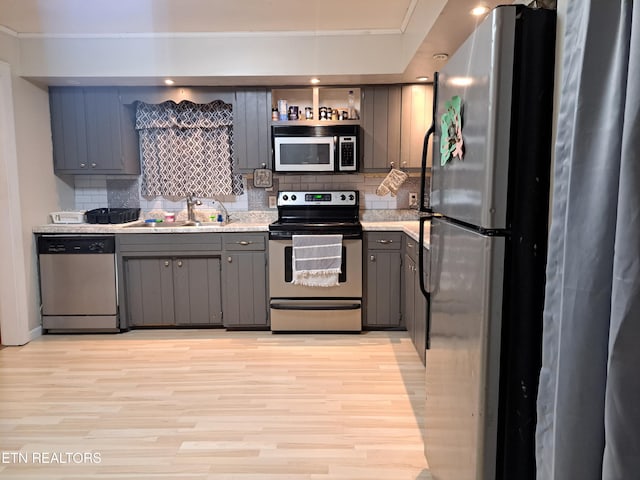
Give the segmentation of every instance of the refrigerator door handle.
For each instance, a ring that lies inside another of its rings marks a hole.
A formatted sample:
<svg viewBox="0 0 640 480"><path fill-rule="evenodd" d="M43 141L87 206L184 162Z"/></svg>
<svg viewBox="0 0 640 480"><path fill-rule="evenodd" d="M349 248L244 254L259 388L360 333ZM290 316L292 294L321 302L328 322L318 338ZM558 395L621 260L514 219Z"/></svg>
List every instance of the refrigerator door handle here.
<svg viewBox="0 0 640 480"><path fill-rule="evenodd" d="M424 225L426 221L431 220L427 217L421 217L419 220L419 234L418 257L418 261L419 283L420 289L426 300L427 307L426 326L426 348L430 349L430 295L425 285L424 247Z"/></svg>
<svg viewBox="0 0 640 480"><path fill-rule="evenodd" d="M420 197L419 212L431 212L430 208L425 207L425 199L426 177L426 170L428 146L429 139L435 131L435 125L433 122L432 124L425 134L423 142L422 158L421 163L421 174Z"/></svg>
<svg viewBox="0 0 640 480"><path fill-rule="evenodd" d="M439 72L434 72L433 97L432 124L425 134L423 142L423 146L421 162L421 172L420 197L419 211L431 213L431 208L425 207L426 183L426 173L427 163L428 145L430 137L435 133L437 107L438 83Z"/></svg>

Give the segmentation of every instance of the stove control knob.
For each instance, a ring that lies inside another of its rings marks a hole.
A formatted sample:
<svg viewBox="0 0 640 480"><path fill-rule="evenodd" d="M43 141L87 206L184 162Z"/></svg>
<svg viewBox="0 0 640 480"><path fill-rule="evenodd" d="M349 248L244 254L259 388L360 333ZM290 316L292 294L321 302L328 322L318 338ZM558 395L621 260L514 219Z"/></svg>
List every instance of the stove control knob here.
<svg viewBox="0 0 640 480"><path fill-rule="evenodd" d="M353 201L354 199L354 195L352 194L349 195L349 200Z"/></svg>
<svg viewBox="0 0 640 480"><path fill-rule="evenodd" d="M287 201L289 197L287 196L289 195L283 195L283 197L282 197L284 201Z"/></svg>
<svg viewBox="0 0 640 480"><path fill-rule="evenodd" d="M343 193L340 197L342 201L345 201L346 199L346 197Z"/></svg>
<svg viewBox="0 0 640 480"><path fill-rule="evenodd" d="M297 197L296 195L292 195L291 198L292 201L296 201Z"/></svg>

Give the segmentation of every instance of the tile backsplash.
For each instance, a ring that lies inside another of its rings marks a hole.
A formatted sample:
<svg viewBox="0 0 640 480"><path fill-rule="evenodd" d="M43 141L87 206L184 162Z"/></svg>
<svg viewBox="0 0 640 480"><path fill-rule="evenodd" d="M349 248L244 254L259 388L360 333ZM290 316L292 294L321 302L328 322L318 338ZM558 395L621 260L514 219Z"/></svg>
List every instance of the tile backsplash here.
<svg viewBox="0 0 640 480"><path fill-rule="evenodd" d="M224 196L218 197L230 212L261 211L269 210L269 197L276 195L278 190L303 190L348 189L360 191L361 207L365 210L396 210L409 209L409 194L420 190L420 176L410 176L400 188L396 197L389 195L381 197L376 194L376 190L384 178L386 174L349 174L347 175L274 175L273 187L269 190L254 187L251 174L244 176L244 194L239 196ZM75 176L75 210L86 210L107 207L111 208L138 207L144 211L161 210L169 212L179 212L185 208L185 198L157 197L144 197L140 195L140 182L138 176L96 176ZM204 208L213 208L214 199L202 199Z"/></svg>

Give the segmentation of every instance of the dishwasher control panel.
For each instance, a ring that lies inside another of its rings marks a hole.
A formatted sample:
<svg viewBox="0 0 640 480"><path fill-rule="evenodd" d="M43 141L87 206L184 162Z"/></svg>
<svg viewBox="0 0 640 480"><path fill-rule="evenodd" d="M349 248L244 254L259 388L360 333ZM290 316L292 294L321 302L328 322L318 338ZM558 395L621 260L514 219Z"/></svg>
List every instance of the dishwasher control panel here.
<svg viewBox="0 0 640 480"><path fill-rule="evenodd" d="M38 254L111 254L115 253L115 236L40 236L38 239Z"/></svg>

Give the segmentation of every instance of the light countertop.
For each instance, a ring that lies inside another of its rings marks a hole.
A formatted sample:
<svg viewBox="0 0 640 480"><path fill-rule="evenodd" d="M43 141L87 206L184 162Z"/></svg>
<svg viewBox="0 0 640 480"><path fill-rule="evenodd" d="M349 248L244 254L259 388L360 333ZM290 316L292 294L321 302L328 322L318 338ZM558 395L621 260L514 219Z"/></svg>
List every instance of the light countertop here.
<svg viewBox="0 0 640 480"><path fill-rule="evenodd" d="M40 234L107 234L168 233L205 233L268 232L269 222L249 222L233 221L223 226L205 223L197 227L177 226L164 226L160 227L152 226L147 226L141 221L122 224L49 224L35 227L32 232ZM363 231L402 231L418 242L419 234L419 220L387 221L362 221ZM425 243L428 247L429 231L429 222L425 226Z"/></svg>
<svg viewBox="0 0 640 480"><path fill-rule="evenodd" d="M120 224L49 224L36 227L33 229L33 233L48 234L112 234L163 233L207 233L226 232L230 233L237 232L264 232L268 231L268 223L264 222L259 223L251 222L240 222L233 221L223 226L213 223L204 223L196 227L190 226L167 226L164 222L161 227L152 226L148 226L142 221Z"/></svg>
<svg viewBox="0 0 640 480"><path fill-rule="evenodd" d="M419 240L419 220L404 220L402 221L361 221L364 231L401 231L405 233L415 240ZM429 223L425 223L425 231L426 243L428 243L429 233Z"/></svg>

